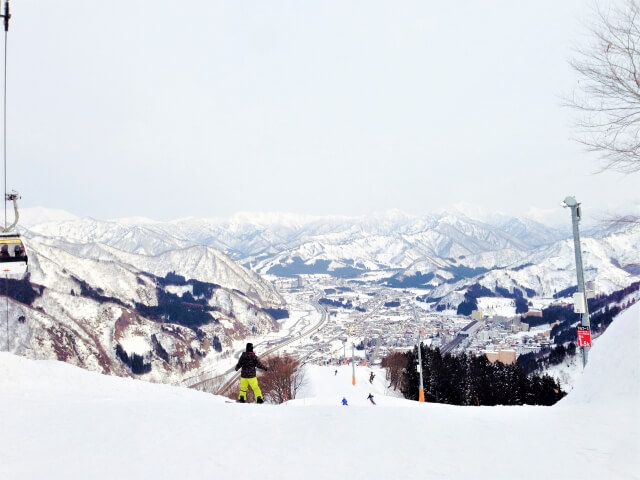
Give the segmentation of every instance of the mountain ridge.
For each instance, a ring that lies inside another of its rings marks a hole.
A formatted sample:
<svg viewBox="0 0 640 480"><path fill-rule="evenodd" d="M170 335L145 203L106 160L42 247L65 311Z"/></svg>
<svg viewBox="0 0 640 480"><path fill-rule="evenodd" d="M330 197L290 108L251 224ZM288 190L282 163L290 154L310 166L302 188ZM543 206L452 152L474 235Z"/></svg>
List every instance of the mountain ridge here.
<svg viewBox="0 0 640 480"><path fill-rule="evenodd" d="M285 217L282 224L272 215L259 224L194 218L164 223L132 218L122 221L79 218L53 211L54 220L46 221L46 213L39 209L36 222L27 221L21 231L29 253L31 272L25 282L17 284L28 300L10 302L13 318L24 318L33 331L16 321L12 326L17 349L35 356L38 349L45 358L64 358L79 365L123 375L132 374L132 359L141 368L151 364L150 378L176 381L216 362L223 346L230 351L252 334L263 335L279 330L275 316L287 315L287 304L274 287L275 279L315 273L345 279L362 277L392 288L412 288L429 309L455 309L465 298L466 292L476 284L495 292L500 288L549 298L575 284L575 263L572 240L556 231L526 220L500 218L505 230L452 211L418 217L397 211L372 217ZM632 266L640 263L640 224L602 229L603 235L583 236L585 279L592 283L597 293L611 293L640 279ZM535 233L535 240L525 238L530 230Z"/></svg>

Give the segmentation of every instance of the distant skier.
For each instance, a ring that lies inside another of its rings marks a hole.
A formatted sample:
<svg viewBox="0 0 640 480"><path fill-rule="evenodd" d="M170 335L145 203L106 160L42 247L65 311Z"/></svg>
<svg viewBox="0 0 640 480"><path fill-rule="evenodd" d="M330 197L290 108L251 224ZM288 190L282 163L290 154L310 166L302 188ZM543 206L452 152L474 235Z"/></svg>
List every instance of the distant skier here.
<svg viewBox="0 0 640 480"><path fill-rule="evenodd" d="M337 375L338 371L336 368L334 375L335 377Z"/></svg>
<svg viewBox="0 0 640 480"><path fill-rule="evenodd" d="M263 403L263 399L256 375L256 367L265 371L268 371L267 367L263 365L253 351L253 343L247 343L246 347L246 351L242 353L235 368L236 371L241 368L240 388L238 401L241 403L246 403L246 394L249 386L251 386L256 402L260 404Z"/></svg>
<svg viewBox="0 0 640 480"><path fill-rule="evenodd" d="M342 400L342 405L344 406L348 406L347 400L344 396Z"/></svg>
<svg viewBox="0 0 640 480"><path fill-rule="evenodd" d="M370 384L372 384L374 377L375 379L375 375L372 371L370 374L370 376L369 380Z"/></svg>
<svg viewBox="0 0 640 480"><path fill-rule="evenodd" d="M372 394L370 392L367 398L371 401L371 403L374 405L376 405L375 401L372 399L374 398Z"/></svg>

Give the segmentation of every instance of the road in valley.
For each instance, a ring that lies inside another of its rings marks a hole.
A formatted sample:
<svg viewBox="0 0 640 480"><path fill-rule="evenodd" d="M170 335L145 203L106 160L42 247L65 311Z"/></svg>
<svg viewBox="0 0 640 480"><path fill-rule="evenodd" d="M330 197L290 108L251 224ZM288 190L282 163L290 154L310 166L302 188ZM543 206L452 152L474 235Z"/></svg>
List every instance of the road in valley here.
<svg viewBox="0 0 640 480"><path fill-rule="evenodd" d="M301 331L277 342L277 344L269 348L262 353L258 357L262 360L297 341L312 335L321 329L326 323L329 317L328 310L318 303L322 294L320 291L316 291L313 296L310 304L317 310L320 315L320 320L314 325L305 331ZM225 379L223 384L218 388L213 388L217 394L224 395L239 379L240 373L235 371L235 366L221 374L201 380L188 386L192 388L204 391L210 391L211 387L214 387L220 383L221 379ZM289 330L291 331L298 322ZM231 377L226 377L233 373Z"/></svg>

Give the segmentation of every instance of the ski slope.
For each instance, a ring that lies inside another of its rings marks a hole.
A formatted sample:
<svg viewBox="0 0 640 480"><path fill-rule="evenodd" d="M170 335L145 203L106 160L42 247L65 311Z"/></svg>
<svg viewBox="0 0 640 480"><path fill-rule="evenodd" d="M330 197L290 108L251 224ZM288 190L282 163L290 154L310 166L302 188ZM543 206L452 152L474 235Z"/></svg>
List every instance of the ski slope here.
<svg viewBox="0 0 640 480"><path fill-rule="evenodd" d="M370 368L356 368L356 386L351 385L351 367L309 367L306 372L307 383L299 398L282 406L226 403L224 398L185 389L96 374L59 362L30 360L0 352L0 479L173 479L217 478L306 479L505 479L636 479L640 478L640 425L635 414L640 403L640 302L619 316L593 347L587 368L570 395L553 407L460 407L410 402L385 391L384 372L377 370L373 384L368 383ZM376 407L366 400L369 391L375 396ZM350 402L348 408L339 404L343 396Z"/></svg>

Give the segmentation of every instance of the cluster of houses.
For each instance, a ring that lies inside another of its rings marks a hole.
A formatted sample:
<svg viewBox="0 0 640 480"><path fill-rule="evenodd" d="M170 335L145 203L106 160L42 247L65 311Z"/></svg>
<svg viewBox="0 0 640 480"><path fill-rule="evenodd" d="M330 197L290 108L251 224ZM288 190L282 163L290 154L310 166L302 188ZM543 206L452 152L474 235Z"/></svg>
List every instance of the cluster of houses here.
<svg viewBox="0 0 640 480"><path fill-rule="evenodd" d="M320 363L338 362L351 360L352 346L358 348L353 352L360 362L378 363L383 357L394 351L411 349L420 341L432 347L439 347L443 353L469 352L475 355L484 354L491 362L498 361L506 364L515 363L518 355L539 350L550 344L550 326L530 330L529 325L520 317L542 316L541 310L531 309L524 315L487 315L477 309L470 317L458 315L450 311L438 312L426 309L424 304L415 301L415 293L390 289L374 284L362 285L358 288L345 288L330 282L335 280L328 279L314 284L316 288L323 288L323 295L337 304L350 302L354 308L348 309L328 305L329 319L312 341L299 346L299 352ZM291 288L300 288L300 281L296 280L289 283Z"/></svg>

